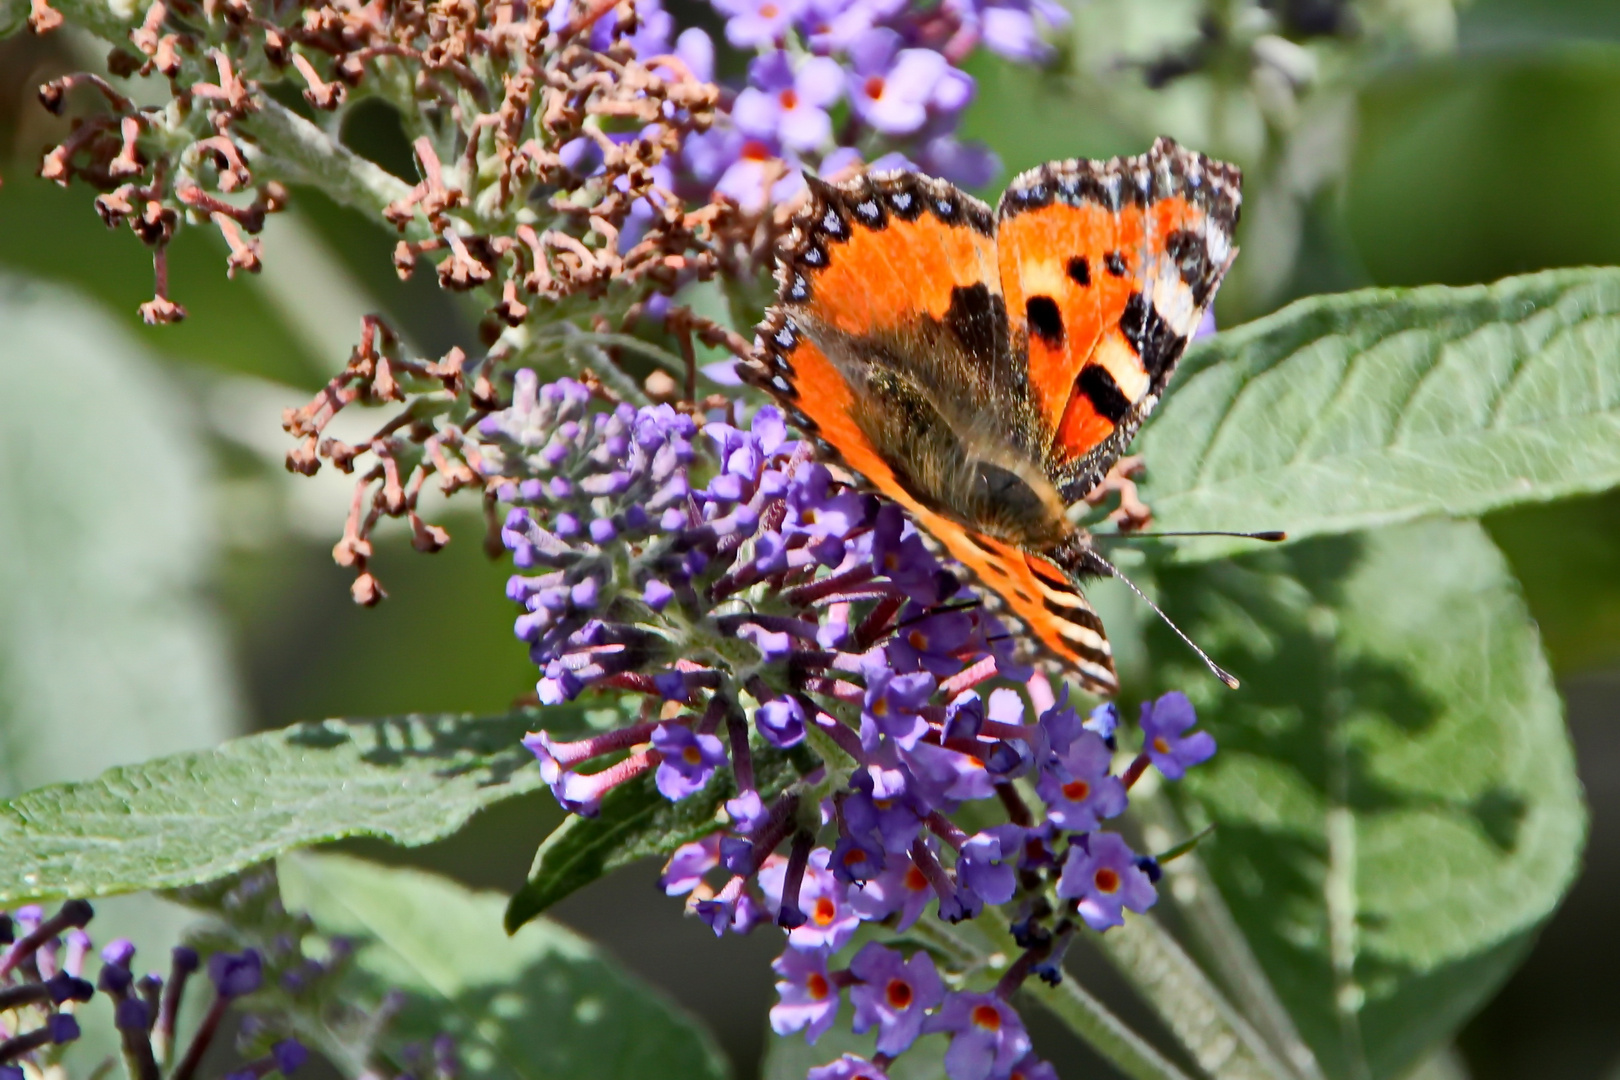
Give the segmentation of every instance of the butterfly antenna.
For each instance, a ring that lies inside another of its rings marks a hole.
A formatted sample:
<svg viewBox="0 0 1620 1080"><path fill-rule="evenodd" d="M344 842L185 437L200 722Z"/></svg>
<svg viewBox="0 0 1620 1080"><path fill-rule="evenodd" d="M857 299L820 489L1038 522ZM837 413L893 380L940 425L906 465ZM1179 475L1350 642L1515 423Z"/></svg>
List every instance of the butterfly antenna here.
<svg viewBox="0 0 1620 1080"><path fill-rule="evenodd" d="M1250 532L1208 531L1180 531L1149 533L1092 533L1092 539L1097 541L1106 540L1126 541L1140 539L1150 539L1215 536L1251 539L1270 543L1281 542L1287 539L1287 533L1279 530Z"/></svg>
<svg viewBox="0 0 1620 1080"><path fill-rule="evenodd" d="M1223 669L1203 650L1151 599L1133 582L1110 562L1093 552L1090 560L1104 568L1114 577L1122 582L1153 610L1166 625L1190 648L1200 657L1214 675L1230 688L1235 690L1240 686L1239 680Z"/></svg>

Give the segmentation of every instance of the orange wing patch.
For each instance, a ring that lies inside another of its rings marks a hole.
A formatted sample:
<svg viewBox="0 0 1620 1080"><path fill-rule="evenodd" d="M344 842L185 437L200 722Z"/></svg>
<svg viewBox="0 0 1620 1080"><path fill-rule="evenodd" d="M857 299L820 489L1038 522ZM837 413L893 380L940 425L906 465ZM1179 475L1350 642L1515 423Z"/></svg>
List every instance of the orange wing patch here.
<svg viewBox="0 0 1620 1080"><path fill-rule="evenodd" d="M1049 164L1019 176L1004 194L998 213L999 266L1014 338L1028 342L1030 385L1049 433L1048 460L1072 491L1094 481L1096 459L1117 456L1156 401L1235 252L1230 241L1239 207L1237 170L1181 149L1163 138L1146 155L1103 162L1075 161Z"/></svg>
<svg viewBox="0 0 1620 1080"><path fill-rule="evenodd" d="M813 217L788 241L795 254L783 277L784 299L801 304L803 314L849 335L864 335L908 324L921 312L940 318L950 308L953 290L982 283L999 292L992 221L988 207L951 187L908 175L871 179L863 177L840 189L812 179Z"/></svg>
<svg viewBox="0 0 1620 1080"><path fill-rule="evenodd" d="M998 251L1003 290L1015 336L1021 326L1028 350L1030 382L1049 431L1059 431L1081 367L1096 351L1105 331L1116 324L1133 287L1126 278L1109 272L1105 256L1115 255L1114 267L1121 266L1121 249L1139 246L1143 215L1133 208L1119 217L1101 205L1070 205L1056 201L1005 219L998 227ZM1114 378L1145 393L1147 378L1135 357L1122 357Z"/></svg>

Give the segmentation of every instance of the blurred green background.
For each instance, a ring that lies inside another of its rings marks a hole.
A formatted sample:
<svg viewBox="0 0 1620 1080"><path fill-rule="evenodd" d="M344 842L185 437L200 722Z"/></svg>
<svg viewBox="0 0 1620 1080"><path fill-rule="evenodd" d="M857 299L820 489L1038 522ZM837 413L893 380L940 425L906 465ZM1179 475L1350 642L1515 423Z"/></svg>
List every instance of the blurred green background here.
<svg viewBox="0 0 1620 1080"><path fill-rule="evenodd" d="M0 341L6 392L0 431L0 711L0 792L91 775L110 764L312 717L441 710L499 711L532 690L533 672L511 632L504 569L481 554L481 524L465 507L445 512L456 541L433 559L415 555L400 532L387 533L374 565L393 599L371 612L349 603L347 574L330 561L349 493L344 477L295 478L282 471L279 414L326 380L350 349L360 313L382 308L424 353L471 342L473 319L425 278L403 285L392 274L388 233L308 192L266 231L264 275L228 283L216 235L190 229L172 249L172 292L191 312L182 326L142 327L134 309L150 292L149 260L132 238L103 229L83 188L64 192L31 176L58 126L32 99L40 81L98 60L94 43L60 35L0 42L0 273L78 290L86 364L67 373L31 364L25 334ZM967 128L1002 153L1006 175L1050 158L1140 151L1152 126L1252 165L1240 268L1220 301L1223 324L1247 320L1301 295L1378 284L1473 283L1546 267L1620 263L1620 4L1610 0L1482 0L1457 10L1425 0L1349 5L1355 24L1331 25L1347 41L1399 22L1404 46L1320 46L1311 33L1344 14L1332 0L1278 0L1266 6L1302 50L1280 60L1317 65L1280 104L1257 82L1250 110L1206 108L1212 84L1195 74L1148 92L1155 64L1170 58L1219 70L1222 41L1199 24L1199 4L1148 5L1157 19L1126 19L1126 4L1097 1L1082 9L1058 73L1036 73L984 56L974 62L981 89ZM1522 969L1459 1039L1460 1064L1473 1077L1620 1078L1620 504L1615 495L1498 515L1486 523L1518 574L1562 683L1593 822L1584 875ZM654 867L626 871L565 903L557 913L708 1020L745 1077L759 1056L771 994L770 940L714 940L653 888ZM515 888L537 841L559 818L546 798L503 804L456 839L407 856L478 885ZM409 166L397 129L383 112L361 110L349 119L349 141L399 171ZM46 456L60 485L54 513L26 526L14 509L38 498ZM1071 1047L1063 1075L1105 1074ZM77 719L100 702L105 728L88 734ZM1107 997L1123 995L1102 969L1086 969ZM377 858L408 857L355 844Z"/></svg>

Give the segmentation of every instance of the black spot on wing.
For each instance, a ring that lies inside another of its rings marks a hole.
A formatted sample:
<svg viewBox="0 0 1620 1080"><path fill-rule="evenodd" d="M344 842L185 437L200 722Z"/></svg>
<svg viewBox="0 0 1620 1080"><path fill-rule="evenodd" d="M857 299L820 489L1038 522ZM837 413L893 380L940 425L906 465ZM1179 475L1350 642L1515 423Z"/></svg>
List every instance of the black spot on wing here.
<svg viewBox="0 0 1620 1080"><path fill-rule="evenodd" d="M1050 347L1057 348L1064 342L1064 328L1060 312L1054 300L1050 296L1038 295L1028 298L1026 305L1026 316L1030 331Z"/></svg>
<svg viewBox="0 0 1620 1080"><path fill-rule="evenodd" d="M952 289L950 304L944 318L944 324L956 337L970 357L984 365L993 365L1008 350L1008 325L1004 301L1000 295L991 292L985 283L980 282L969 286L957 286Z"/></svg>
<svg viewBox="0 0 1620 1080"><path fill-rule="evenodd" d="M1090 268L1087 259L1083 256L1076 256L1069 259L1066 268L1067 276L1077 284L1084 287L1091 284Z"/></svg>
<svg viewBox="0 0 1620 1080"><path fill-rule="evenodd" d="M1131 404L1107 369L1098 364L1088 364L1082 368L1076 380L1076 388L1088 398L1098 414L1117 425L1130 409Z"/></svg>
<svg viewBox="0 0 1620 1080"><path fill-rule="evenodd" d="M1104 261L1108 273L1115 277L1124 277L1127 271L1126 263L1120 252L1112 251L1105 254Z"/></svg>
<svg viewBox="0 0 1620 1080"><path fill-rule="evenodd" d="M1186 339L1173 331L1160 315L1151 302L1139 291L1129 298L1119 323L1120 329L1143 362L1145 370L1155 382L1171 368L1186 346Z"/></svg>
<svg viewBox="0 0 1620 1080"><path fill-rule="evenodd" d="M1202 307L1208 300L1215 274L1208 258L1207 245L1202 237L1190 231L1177 229L1171 232L1166 239L1166 251L1176 264L1181 278L1190 288L1196 305Z"/></svg>

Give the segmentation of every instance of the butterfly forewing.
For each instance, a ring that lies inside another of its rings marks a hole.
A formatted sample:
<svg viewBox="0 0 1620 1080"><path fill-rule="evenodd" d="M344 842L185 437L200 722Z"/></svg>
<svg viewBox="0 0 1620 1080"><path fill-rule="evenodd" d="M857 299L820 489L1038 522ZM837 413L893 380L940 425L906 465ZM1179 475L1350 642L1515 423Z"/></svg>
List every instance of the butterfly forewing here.
<svg viewBox="0 0 1620 1080"><path fill-rule="evenodd" d="M1028 341L1030 384L1047 428L1046 465L1068 501L1080 498L1107 472L1156 403L1235 252L1230 240L1240 205L1238 170L1160 139L1146 155L1102 161L1053 162L1022 174L1008 188L999 206L997 235L1002 282L1015 339Z"/></svg>

